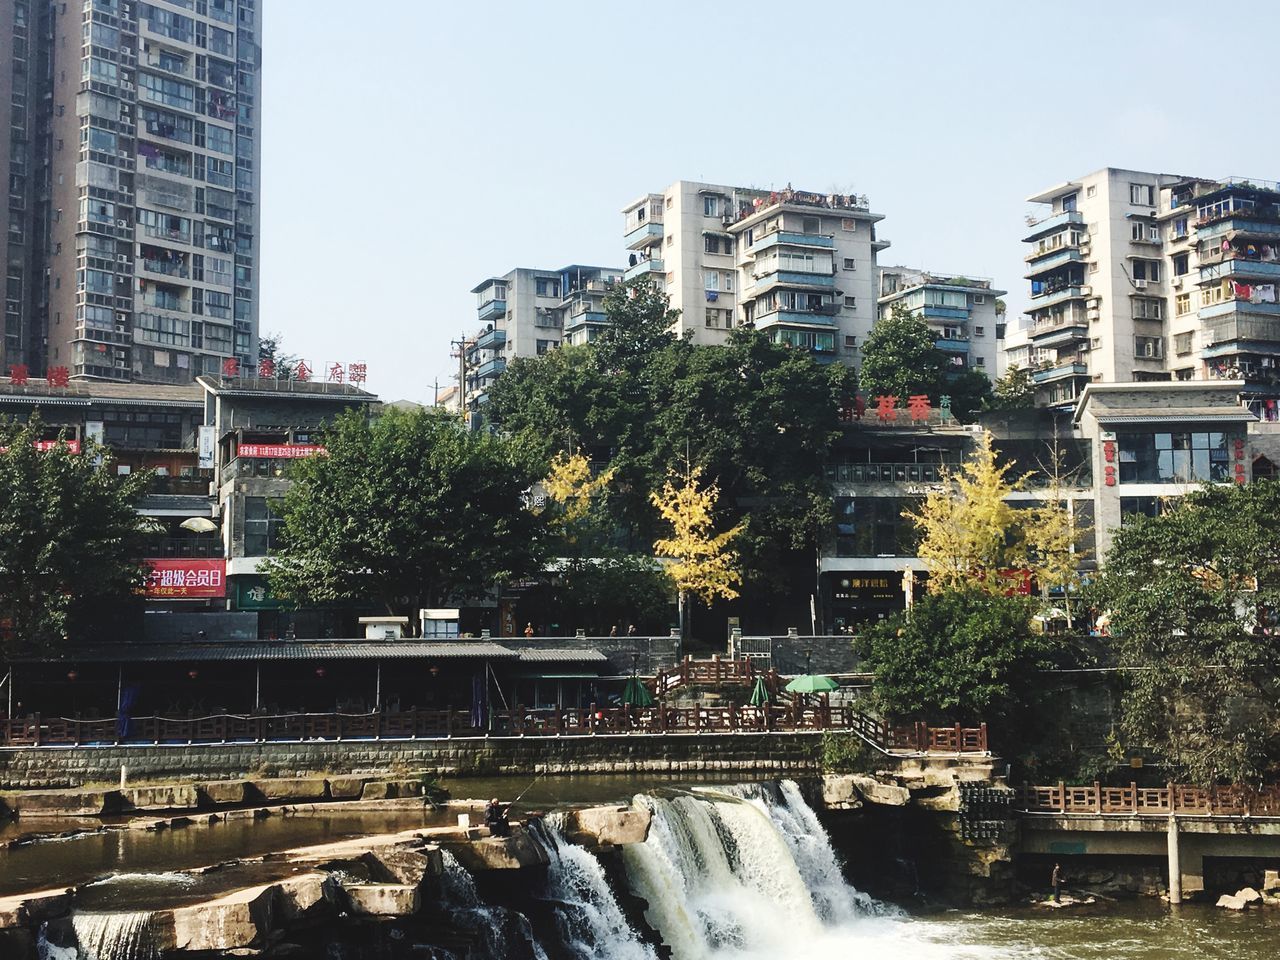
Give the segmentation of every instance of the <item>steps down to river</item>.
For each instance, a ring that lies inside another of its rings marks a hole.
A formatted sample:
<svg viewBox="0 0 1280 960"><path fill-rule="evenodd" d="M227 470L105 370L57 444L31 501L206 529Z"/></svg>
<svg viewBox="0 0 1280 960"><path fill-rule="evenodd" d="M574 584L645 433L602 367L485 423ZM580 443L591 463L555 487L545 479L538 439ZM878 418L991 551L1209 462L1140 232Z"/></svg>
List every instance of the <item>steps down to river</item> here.
<svg viewBox="0 0 1280 960"><path fill-rule="evenodd" d="M547 867L555 850L541 821L513 824L510 837L491 837L486 829L462 826L419 829L283 851L250 861L238 861L170 876L168 888L181 891L198 884L217 891L204 898L177 897L173 905L151 904L143 911L104 909L89 896L89 888L62 888L0 898L0 957L10 960L87 956L96 960L134 960L141 957L232 956L238 950L253 956L289 929L341 918L409 918L424 910L426 891L441 884L447 863L460 865L470 874ZM571 837L578 848L598 851L646 841L652 816L648 809L605 807L571 811L558 818L558 836ZM264 877L263 882L238 887L234 880L254 873ZM217 889L218 880L225 877L229 888Z"/></svg>

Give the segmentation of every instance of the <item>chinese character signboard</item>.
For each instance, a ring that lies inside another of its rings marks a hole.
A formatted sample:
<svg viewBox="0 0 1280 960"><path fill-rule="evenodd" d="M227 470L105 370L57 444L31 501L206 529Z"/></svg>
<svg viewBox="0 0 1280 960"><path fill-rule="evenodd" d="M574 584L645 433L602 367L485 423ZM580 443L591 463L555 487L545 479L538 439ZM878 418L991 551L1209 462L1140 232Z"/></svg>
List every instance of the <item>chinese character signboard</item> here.
<svg viewBox="0 0 1280 960"><path fill-rule="evenodd" d="M324 446L315 444L239 444L237 452L239 457L249 458L284 459L297 459L326 454L327 450Z"/></svg>
<svg viewBox="0 0 1280 960"><path fill-rule="evenodd" d="M224 598L226 593L225 559L155 559L147 561L151 572L145 587L145 596L150 599L191 599Z"/></svg>

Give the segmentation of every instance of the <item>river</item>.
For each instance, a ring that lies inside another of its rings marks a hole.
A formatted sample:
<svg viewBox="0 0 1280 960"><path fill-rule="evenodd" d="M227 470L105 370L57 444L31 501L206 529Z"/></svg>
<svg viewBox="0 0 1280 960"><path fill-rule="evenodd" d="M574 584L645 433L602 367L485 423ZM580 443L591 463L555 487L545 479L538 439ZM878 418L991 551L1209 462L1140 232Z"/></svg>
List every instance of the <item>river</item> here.
<svg viewBox="0 0 1280 960"><path fill-rule="evenodd" d="M365 945L359 929L326 934L316 960L404 956L490 960L658 960L657 940L669 945L673 960L796 960L818 958L885 958L889 960L1212 960L1270 960L1280 954L1280 909L1234 914L1207 906L1171 908L1149 900L1056 911L1033 907L978 911L921 912L879 902L848 885L826 831L794 783L669 785L633 797L654 813L649 838L607 861L561 839L554 812L536 830L552 861L544 880L495 891L484 877L479 884L450 855L433 907L453 932L448 942L432 938L430 923L395 934L392 940ZM165 840L156 836L151 847L138 835L137 861L126 851L111 866L120 876L91 885L76 929L102 943L124 943L103 934L103 915L112 910L141 911L188 898L175 875L155 872ZM359 821L296 818L256 824L286 840L342 836L386 818L365 816ZM603 782L539 785L538 804L554 809L570 791L583 800L613 800L622 783L613 777ZM135 938L128 953L117 947L82 950L78 960L150 960ZM520 789L506 782L453 791L510 795ZM86 837L42 847L65 865L62 849L98 841ZM221 827L192 832L191 837L214 837ZM398 827L410 819L402 813L392 818ZM470 953L458 944L459 933L470 943ZM171 846L167 869L177 866Z"/></svg>

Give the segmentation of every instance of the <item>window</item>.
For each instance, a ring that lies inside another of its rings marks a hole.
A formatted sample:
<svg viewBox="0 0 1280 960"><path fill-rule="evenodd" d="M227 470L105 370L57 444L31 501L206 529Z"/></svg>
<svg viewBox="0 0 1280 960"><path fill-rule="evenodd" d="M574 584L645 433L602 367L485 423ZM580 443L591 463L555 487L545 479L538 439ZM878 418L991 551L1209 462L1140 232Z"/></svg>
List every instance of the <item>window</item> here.
<svg viewBox="0 0 1280 960"><path fill-rule="evenodd" d="M734 287L734 276L733 272L727 271L721 274L722 289L727 292L732 292Z"/></svg>
<svg viewBox="0 0 1280 960"><path fill-rule="evenodd" d="M1131 225L1131 239L1135 242L1159 242L1159 226L1143 222L1133 222Z"/></svg>
<svg viewBox="0 0 1280 960"><path fill-rule="evenodd" d="M275 513L266 497L244 497L244 554L251 557L265 556L280 543L284 522L283 518Z"/></svg>
<svg viewBox="0 0 1280 960"><path fill-rule="evenodd" d="M853 258L843 258L843 262L842 265L844 270L848 271L852 271L856 269L856 260Z"/></svg>
<svg viewBox="0 0 1280 960"><path fill-rule="evenodd" d="M850 296L844 296L844 306L850 308L856 308L857 304L856 297Z"/></svg>
<svg viewBox="0 0 1280 960"><path fill-rule="evenodd" d="M985 357L981 355L974 356L974 365L977 367L985 367Z"/></svg>
<svg viewBox="0 0 1280 960"><path fill-rule="evenodd" d="M916 506L918 501L908 498L880 497L841 498L835 500L836 528L836 554L843 557L913 556L920 539L914 525L903 513Z"/></svg>
<svg viewBox="0 0 1280 960"><path fill-rule="evenodd" d="M819 233L820 229L820 219L815 217L804 217L802 220L802 233L809 235L815 235Z"/></svg>
<svg viewBox="0 0 1280 960"><path fill-rule="evenodd" d="M717 291L720 289L719 285L720 271L708 270L704 272L704 289L710 291Z"/></svg>
<svg viewBox="0 0 1280 960"><path fill-rule="evenodd" d="M733 242L731 237L723 237L713 234L704 234L704 251L709 254L720 254L731 255L733 251Z"/></svg>
<svg viewBox="0 0 1280 960"><path fill-rule="evenodd" d="M1191 312L1191 293L1179 294L1175 299L1175 316L1183 316Z"/></svg>
<svg viewBox="0 0 1280 960"><path fill-rule="evenodd" d="M1150 282L1159 282L1160 278L1160 261L1136 259L1132 261L1133 277L1136 280L1144 280Z"/></svg>
<svg viewBox="0 0 1280 960"><path fill-rule="evenodd" d="M852 218L841 218L841 230L848 232L856 232L857 221Z"/></svg>
<svg viewBox="0 0 1280 960"><path fill-rule="evenodd" d="M540 356L559 346L559 341L555 340L536 340L536 353Z"/></svg>
<svg viewBox="0 0 1280 960"><path fill-rule="evenodd" d="M1177 218L1172 221L1171 229L1172 239L1178 239L1185 238L1188 234L1188 219L1186 216Z"/></svg>
<svg viewBox="0 0 1280 960"><path fill-rule="evenodd" d="M189 111L194 110L194 85L171 78L140 72L138 76L138 85L141 96L148 100Z"/></svg>
<svg viewBox="0 0 1280 960"><path fill-rule="evenodd" d="M1181 432L1146 434L1119 434L1117 438L1119 450L1121 483L1160 483L1225 482L1230 480L1230 443L1237 435L1220 432Z"/></svg>
<svg viewBox="0 0 1280 960"><path fill-rule="evenodd" d="M974 329L974 335L980 337L985 336L985 326L976 326Z"/></svg>
<svg viewBox="0 0 1280 960"><path fill-rule="evenodd" d="M1185 253L1175 255L1172 259L1172 267L1174 276L1185 276L1189 271L1189 254Z"/></svg>
<svg viewBox="0 0 1280 960"><path fill-rule="evenodd" d="M1153 298L1135 297L1132 301L1132 315L1136 319L1160 320L1163 315L1163 301Z"/></svg>
<svg viewBox="0 0 1280 960"><path fill-rule="evenodd" d="M210 124L206 127L207 145L210 150L229 155L234 154L234 133L229 129L223 128Z"/></svg>
<svg viewBox="0 0 1280 960"><path fill-rule="evenodd" d="M673 245L675 241L675 237L674 233L668 233L665 239L665 243L668 247Z"/></svg>
<svg viewBox="0 0 1280 960"><path fill-rule="evenodd" d="M1163 355L1163 338L1147 336L1135 336L1134 340L1135 348L1135 357L1142 359L1160 359Z"/></svg>
<svg viewBox="0 0 1280 960"><path fill-rule="evenodd" d="M1174 338L1175 344L1175 351L1178 356L1185 356L1191 354L1193 350L1193 333L1189 332L1176 334Z"/></svg>
<svg viewBox="0 0 1280 960"><path fill-rule="evenodd" d="M1130 205L1155 206L1155 200L1154 187L1149 185L1129 183Z"/></svg>
<svg viewBox="0 0 1280 960"><path fill-rule="evenodd" d="M845 335L844 340L844 345L846 349L850 349L852 350L857 348L857 335Z"/></svg>
<svg viewBox="0 0 1280 960"><path fill-rule="evenodd" d="M1074 212L1077 208L1077 193L1071 193L1061 198L1061 212Z"/></svg>
<svg viewBox="0 0 1280 960"><path fill-rule="evenodd" d="M536 296L543 297L558 298L560 291L559 281L542 278L538 278L535 282Z"/></svg>
<svg viewBox="0 0 1280 960"><path fill-rule="evenodd" d="M1086 189L1086 197L1091 198L1095 197L1097 188L1096 185L1089 185Z"/></svg>
<svg viewBox="0 0 1280 960"><path fill-rule="evenodd" d="M704 216L709 217L715 217L719 215L719 211L720 203L719 198L711 195L704 195L703 200Z"/></svg>

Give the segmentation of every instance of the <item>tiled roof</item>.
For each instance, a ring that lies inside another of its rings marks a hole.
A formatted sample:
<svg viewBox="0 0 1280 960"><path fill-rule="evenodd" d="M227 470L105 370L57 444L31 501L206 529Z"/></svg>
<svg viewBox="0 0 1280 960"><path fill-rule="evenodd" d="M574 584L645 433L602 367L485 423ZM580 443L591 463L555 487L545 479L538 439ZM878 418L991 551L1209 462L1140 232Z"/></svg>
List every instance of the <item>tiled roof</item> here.
<svg viewBox="0 0 1280 960"><path fill-rule="evenodd" d="M61 656L54 658L34 658L28 662L46 662L53 659L65 662L97 663L136 662L171 662L341 660L477 659L518 661L519 653L494 643L401 640L397 641L370 641L354 639L314 641L241 641L157 644L153 643L128 643L106 644L91 648L70 648Z"/></svg>
<svg viewBox="0 0 1280 960"><path fill-rule="evenodd" d="M521 663L562 662L595 663L607 663L608 659L602 652L592 649L536 648L522 648L517 651Z"/></svg>

